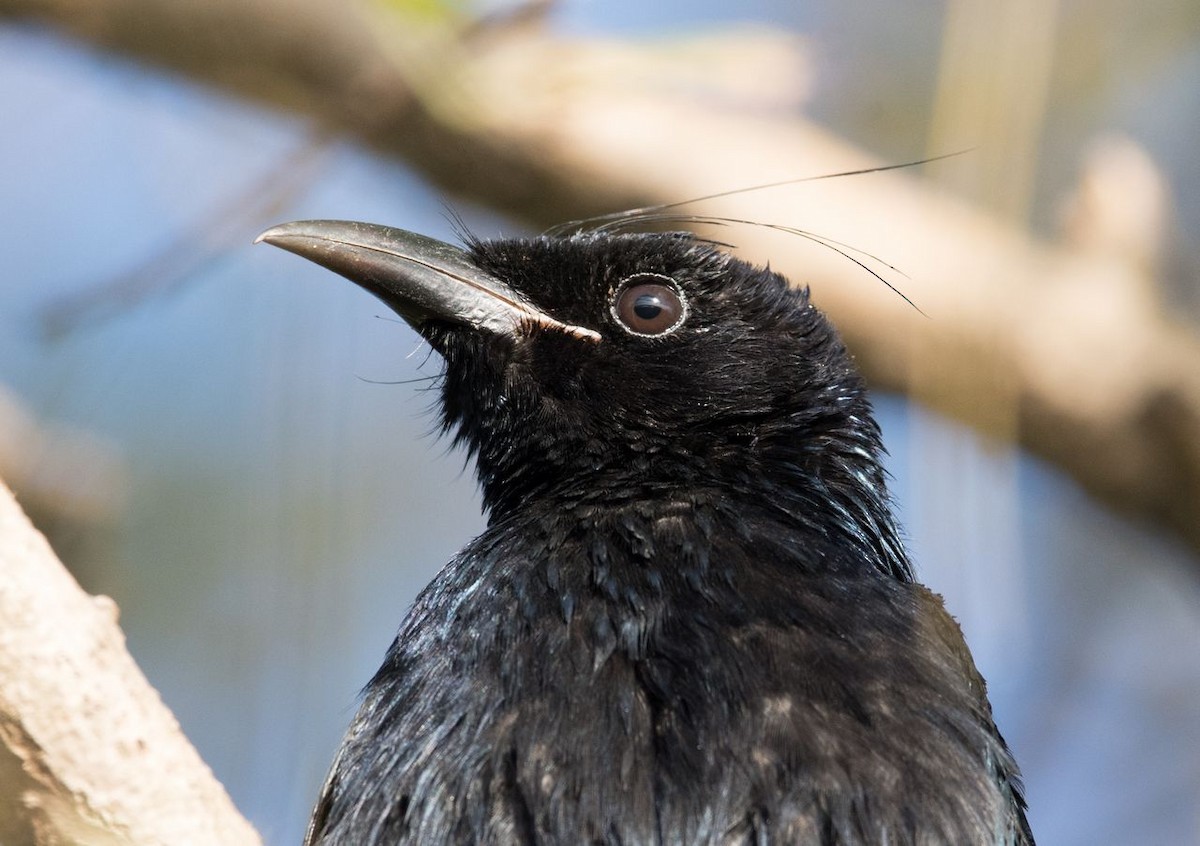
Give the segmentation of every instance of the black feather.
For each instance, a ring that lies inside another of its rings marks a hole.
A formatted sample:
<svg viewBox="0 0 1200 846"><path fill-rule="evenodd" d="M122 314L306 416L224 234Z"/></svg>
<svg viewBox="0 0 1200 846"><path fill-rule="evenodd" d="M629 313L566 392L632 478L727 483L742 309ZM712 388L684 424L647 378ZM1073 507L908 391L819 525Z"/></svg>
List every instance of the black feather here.
<svg viewBox="0 0 1200 846"><path fill-rule="evenodd" d="M915 582L888 499L879 433L863 383L839 337L803 289L688 235L590 233L522 240L471 241L466 254L475 267L525 298L538 315L510 333L479 331L451 315L410 318L444 359L443 423L474 456L490 523L421 593L366 693L313 815L309 844L888 844L1032 844L1016 766L993 722L984 687L957 626L937 596ZM627 332L614 316L612 300L637 273L669 277L686 302L687 317L677 330L654 338ZM592 329L594 340L561 327Z"/></svg>

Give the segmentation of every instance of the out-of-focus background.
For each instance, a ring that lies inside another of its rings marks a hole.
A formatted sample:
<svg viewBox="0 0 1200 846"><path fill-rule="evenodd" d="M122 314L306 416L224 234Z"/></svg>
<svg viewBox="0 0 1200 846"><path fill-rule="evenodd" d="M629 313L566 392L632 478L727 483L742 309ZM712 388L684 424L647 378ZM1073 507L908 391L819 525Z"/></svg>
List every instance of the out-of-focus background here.
<svg viewBox="0 0 1200 846"><path fill-rule="evenodd" d="M0 476L7 479L86 589L115 597L131 651L240 808L273 844L296 843L345 723L416 591L483 523L470 468L437 437L425 381L438 367L412 332L350 283L250 240L271 222L309 217L362 219L454 239L448 206L481 236L529 232L555 218L598 210L550 187L553 207L465 177L389 124L386 138L355 132L305 85L254 78L258 31L312 28L313 79L326 67L316 2L240 4L253 13L221 18L222 3L190 22L182 4L143 0L136 24L112 11L139 3L0 2ZM1194 338L1200 319L1200 12L1194 0L981 3L605 2L574 0L521 7L432 0L361 8L365 28L392 46L424 109L472 142L471 112L446 114L425 48L405 43L414 31L471 53L496 35L606 44L613 73L677 74L678 97L714 97L726 111L803 117L889 164L964 149L969 152L911 175L969 203L1016 237L1049 243L1088 240L1081 226L1143 269L1178 330ZM1200 843L1200 554L1193 533L1147 512L1130 520L1098 502L1071 475L1012 446L1021 431L1015 410L982 435L893 393L877 394L899 506L922 579L947 597L990 684L998 720L1025 770L1033 827L1042 846ZM1114 195L1095 204L1126 220L1106 229L1078 211L1093 186ZM774 62L728 47L739 32L791 57ZM375 76L343 95L370 121ZM529 55L541 78L562 70L561 54ZM862 271L856 298L896 299ZM261 47L262 76L297 66ZM746 185L714 173L694 193ZM901 290L919 290L922 280L884 271ZM823 192L851 191L851 178L822 182ZM815 219L767 221L822 230ZM917 299L936 322L939 303ZM636 127L602 126L616 138Z"/></svg>

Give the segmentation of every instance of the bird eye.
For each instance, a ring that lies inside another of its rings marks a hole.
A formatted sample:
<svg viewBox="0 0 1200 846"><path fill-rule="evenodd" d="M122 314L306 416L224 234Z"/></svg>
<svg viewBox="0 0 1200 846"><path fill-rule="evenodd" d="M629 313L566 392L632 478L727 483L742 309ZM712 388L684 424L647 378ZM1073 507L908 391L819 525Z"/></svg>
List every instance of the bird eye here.
<svg viewBox="0 0 1200 846"><path fill-rule="evenodd" d="M613 313L622 326L632 333L649 336L663 335L678 327L686 315L686 306L673 280L668 277L655 274L639 274L626 280L613 305Z"/></svg>

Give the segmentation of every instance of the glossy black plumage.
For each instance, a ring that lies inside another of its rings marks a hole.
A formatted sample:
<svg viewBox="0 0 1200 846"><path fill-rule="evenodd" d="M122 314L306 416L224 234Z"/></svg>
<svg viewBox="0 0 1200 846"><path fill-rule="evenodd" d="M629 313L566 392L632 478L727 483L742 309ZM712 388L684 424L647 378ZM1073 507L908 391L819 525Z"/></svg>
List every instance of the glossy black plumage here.
<svg viewBox="0 0 1200 846"><path fill-rule="evenodd" d="M887 499L879 435L863 384L834 330L802 291L689 235L592 235L476 242L444 259L408 232L310 221L270 230L263 239L327 265L375 292L413 323L445 359L444 424L474 454L490 523L422 592L365 695L313 815L309 844L914 844L1032 844L1015 765L992 721L984 686L956 625L937 597L914 581ZM664 335L645 337L624 329L611 304L630 279L647 273L676 285L687 311L681 325ZM445 259L456 267L443 283L472 302L441 301L429 268Z"/></svg>

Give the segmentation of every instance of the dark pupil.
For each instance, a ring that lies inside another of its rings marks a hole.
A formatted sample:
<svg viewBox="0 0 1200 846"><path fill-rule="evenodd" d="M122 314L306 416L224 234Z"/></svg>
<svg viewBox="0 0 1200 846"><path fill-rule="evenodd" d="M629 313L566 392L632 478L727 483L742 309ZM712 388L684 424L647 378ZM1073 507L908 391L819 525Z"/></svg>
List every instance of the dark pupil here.
<svg viewBox="0 0 1200 846"><path fill-rule="evenodd" d="M642 335L658 335L673 329L684 316L684 307L678 292L673 286L657 281L659 277L648 274L634 279L646 281L626 287L620 294L614 308L615 315L629 330Z"/></svg>
<svg viewBox="0 0 1200 846"><path fill-rule="evenodd" d="M649 293L644 293L637 297L633 309L635 314L640 318L644 320L650 320L658 316L662 312L663 306L661 300L657 295Z"/></svg>

